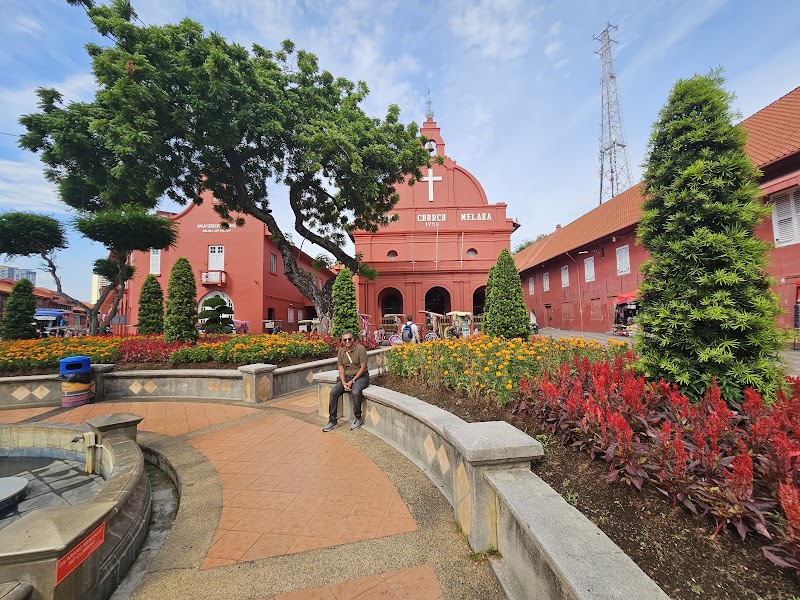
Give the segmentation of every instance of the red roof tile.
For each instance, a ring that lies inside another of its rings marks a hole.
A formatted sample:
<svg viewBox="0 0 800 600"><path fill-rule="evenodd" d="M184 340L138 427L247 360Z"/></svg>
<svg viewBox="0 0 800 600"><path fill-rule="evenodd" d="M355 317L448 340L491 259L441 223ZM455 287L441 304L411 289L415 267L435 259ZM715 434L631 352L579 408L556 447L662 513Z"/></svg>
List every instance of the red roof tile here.
<svg viewBox="0 0 800 600"><path fill-rule="evenodd" d="M741 125L748 134L745 148L746 152L756 166L762 168L785 157L800 152L800 86L743 121Z"/></svg>
<svg viewBox="0 0 800 600"><path fill-rule="evenodd" d="M639 183L546 237L513 256L520 272L619 231L638 223L641 217L644 183ZM783 158L800 152L800 86L794 90L740 123L747 133L745 151L757 167L762 168Z"/></svg>
<svg viewBox="0 0 800 600"><path fill-rule="evenodd" d="M598 239L605 237L637 223L640 219L643 199L642 192L644 185L640 183L604 203L535 244L514 256L517 266L520 271L551 259Z"/></svg>

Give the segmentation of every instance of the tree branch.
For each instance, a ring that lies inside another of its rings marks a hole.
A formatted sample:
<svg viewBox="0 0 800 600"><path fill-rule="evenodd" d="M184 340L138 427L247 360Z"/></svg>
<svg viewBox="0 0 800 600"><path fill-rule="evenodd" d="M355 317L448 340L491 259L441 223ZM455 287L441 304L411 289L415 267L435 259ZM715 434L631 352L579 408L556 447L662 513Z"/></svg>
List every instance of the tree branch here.
<svg viewBox="0 0 800 600"><path fill-rule="evenodd" d="M336 259L345 266L349 268L353 273L357 273L359 269L359 264L357 260L342 250L338 245L308 229L305 224L303 215L299 203L303 191L309 188L309 184L308 177L305 178L291 184L289 193L290 205L295 215L295 221L294 228L300 235L309 241L318 245L333 254Z"/></svg>

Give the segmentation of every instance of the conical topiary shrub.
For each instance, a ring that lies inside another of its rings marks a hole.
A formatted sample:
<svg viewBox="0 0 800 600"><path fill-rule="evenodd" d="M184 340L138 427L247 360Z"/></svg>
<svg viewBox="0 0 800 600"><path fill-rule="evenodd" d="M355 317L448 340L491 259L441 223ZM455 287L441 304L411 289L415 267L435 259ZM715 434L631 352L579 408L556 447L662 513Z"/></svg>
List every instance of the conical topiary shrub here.
<svg viewBox="0 0 800 600"><path fill-rule="evenodd" d="M196 281L189 261L184 257L179 257L176 261L170 274L167 293L168 297L164 321L164 338L167 343L178 341L196 342L197 336Z"/></svg>
<svg viewBox="0 0 800 600"><path fill-rule="evenodd" d="M9 340L32 339L36 337L36 325L33 317L36 309L36 300L33 290L33 285L28 279L22 279L15 284L5 304L2 323L0 327L0 339Z"/></svg>
<svg viewBox="0 0 800 600"><path fill-rule="evenodd" d="M146 277L141 289L139 301L138 320L137 330L140 335L162 334L164 330L164 301L162 289L155 275L150 274Z"/></svg>
<svg viewBox="0 0 800 600"><path fill-rule="evenodd" d="M351 331L356 338L360 338L360 330L358 318L355 289L352 272L346 266L338 273L332 289L333 307L333 327L332 334L334 338L339 338L344 331Z"/></svg>
<svg viewBox="0 0 800 600"><path fill-rule="evenodd" d="M503 249L496 263L490 270L486 291L486 308L484 316L483 333L493 336L528 339L531 331L527 309L524 302L520 278L513 259L507 249Z"/></svg>

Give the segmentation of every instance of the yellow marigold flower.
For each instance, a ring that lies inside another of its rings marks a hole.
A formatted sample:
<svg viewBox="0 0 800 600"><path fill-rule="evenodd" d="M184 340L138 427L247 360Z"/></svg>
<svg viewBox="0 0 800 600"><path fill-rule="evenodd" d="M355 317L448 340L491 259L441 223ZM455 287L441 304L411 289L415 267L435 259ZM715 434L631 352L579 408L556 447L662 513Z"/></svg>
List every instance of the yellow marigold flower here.
<svg viewBox="0 0 800 600"><path fill-rule="evenodd" d="M496 375L497 377L501 377L502 376L502 372L498 371L497 370Z"/></svg>
<svg viewBox="0 0 800 600"><path fill-rule="evenodd" d="M512 387L513 387L511 383L510 383L506 385L506 389L512 389Z"/></svg>
<svg viewBox="0 0 800 600"><path fill-rule="evenodd" d="M447 371L446 369L443 373L444 375L448 375L449 373L448 369Z"/></svg>
<svg viewBox="0 0 800 600"><path fill-rule="evenodd" d="M489 371L489 367L487 366L488 367L484 367L484 372L488 372Z"/></svg>

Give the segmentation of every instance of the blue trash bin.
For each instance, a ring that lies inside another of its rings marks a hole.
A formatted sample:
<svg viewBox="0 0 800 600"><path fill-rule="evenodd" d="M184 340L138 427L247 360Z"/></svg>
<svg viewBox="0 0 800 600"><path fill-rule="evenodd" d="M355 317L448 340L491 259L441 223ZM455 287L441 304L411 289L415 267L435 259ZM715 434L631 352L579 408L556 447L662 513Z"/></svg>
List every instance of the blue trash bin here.
<svg viewBox="0 0 800 600"><path fill-rule="evenodd" d="M91 402L95 396L91 376L91 365L90 358L85 356L76 356L60 360L60 374L62 398L62 407L71 408L84 405Z"/></svg>

